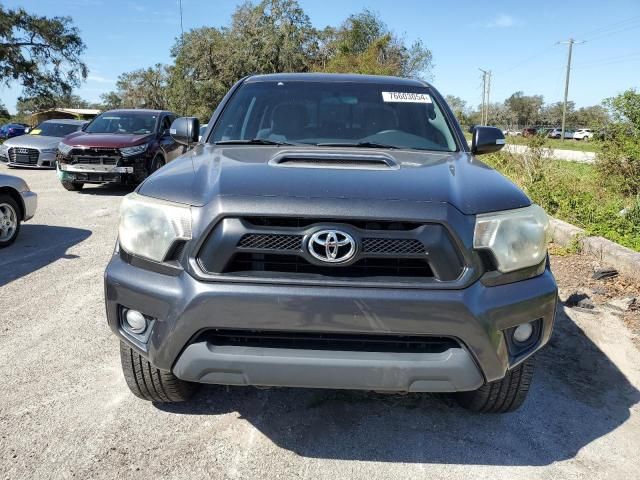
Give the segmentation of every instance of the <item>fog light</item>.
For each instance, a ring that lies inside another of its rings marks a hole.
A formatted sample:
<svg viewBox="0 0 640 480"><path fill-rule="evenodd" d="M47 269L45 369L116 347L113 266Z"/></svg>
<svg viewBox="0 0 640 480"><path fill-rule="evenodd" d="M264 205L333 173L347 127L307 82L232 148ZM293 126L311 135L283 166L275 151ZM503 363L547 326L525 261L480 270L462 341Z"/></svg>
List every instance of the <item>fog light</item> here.
<svg viewBox="0 0 640 480"><path fill-rule="evenodd" d="M141 312L134 310L127 310L125 314L125 323L124 327L132 333L137 334L142 334L147 328L147 320Z"/></svg>
<svg viewBox="0 0 640 480"><path fill-rule="evenodd" d="M533 332L533 327L531 323L527 323L518 326L513 333L513 338L516 342L520 343L524 343L530 339Z"/></svg>

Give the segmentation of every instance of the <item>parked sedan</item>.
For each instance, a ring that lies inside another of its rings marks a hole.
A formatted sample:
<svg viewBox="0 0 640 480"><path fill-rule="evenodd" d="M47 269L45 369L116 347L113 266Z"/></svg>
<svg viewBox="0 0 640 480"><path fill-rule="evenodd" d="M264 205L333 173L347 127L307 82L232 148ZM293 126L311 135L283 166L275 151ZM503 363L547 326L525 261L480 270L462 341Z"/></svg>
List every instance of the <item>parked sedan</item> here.
<svg viewBox="0 0 640 480"><path fill-rule="evenodd" d="M12 123L3 125L0 129L0 139L6 139L26 134L26 127L21 124Z"/></svg>
<svg viewBox="0 0 640 480"><path fill-rule="evenodd" d="M0 160L7 163L11 167L55 168L57 147L62 138L81 129L88 121L61 119L57 120L46 120L31 130L29 134L7 140L0 147Z"/></svg>
<svg viewBox="0 0 640 480"><path fill-rule="evenodd" d="M37 205L37 193L31 192L26 182L21 178L9 175L0 174L0 248L9 247L16 239L20 230L21 222L29 220L34 216Z"/></svg>
<svg viewBox="0 0 640 480"><path fill-rule="evenodd" d="M555 128L549 132L548 137L551 138L560 139L562 135L562 131L561 128ZM574 137L574 130L570 130L566 129L564 133L564 138L567 139L573 139Z"/></svg>
<svg viewBox="0 0 640 480"><path fill-rule="evenodd" d="M84 184L125 184L134 185L140 183L149 175L180 155L185 150L170 135L169 129L176 115L167 111L139 109L113 110L105 112L96 117L81 131L67 136L59 143L57 156L58 174L63 187L70 191L77 191L83 188Z"/></svg>

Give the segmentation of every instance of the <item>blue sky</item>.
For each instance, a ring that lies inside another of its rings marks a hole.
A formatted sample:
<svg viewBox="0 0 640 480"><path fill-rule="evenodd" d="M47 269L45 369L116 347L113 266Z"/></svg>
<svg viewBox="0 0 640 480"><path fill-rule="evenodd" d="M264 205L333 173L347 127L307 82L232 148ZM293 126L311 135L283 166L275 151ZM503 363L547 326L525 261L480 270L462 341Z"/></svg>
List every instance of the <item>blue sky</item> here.
<svg viewBox="0 0 640 480"><path fill-rule="evenodd" d="M570 97L579 106L591 105L631 87L640 87L640 0L534 2L481 1L357 0L299 0L315 26L336 25L350 14L368 8L378 12L391 29L404 36L410 42L419 38L432 50L434 58L433 83L442 93L459 96L475 107L481 101L481 68L493 70L491 99L500 101L520 89L527 94L542 94L548 102L560 101L563 93L567 46L554 43L573 37L586 43L575 46ZM90 69L89 77L77 93L88 100L98 101L100 94L112 89L119 74L158 63L171 62L169 51L180 31L178 0L129 0L2 0L6 8L21 6L32 12L48 16L69 14L80 29L87 46L84 58ZM221 26L229 23L231 14L238 4L238 0L183 0L183 18L185 30L205 25ZM12 112L20 92L19 84L0 88L0 98Z"/></svg>

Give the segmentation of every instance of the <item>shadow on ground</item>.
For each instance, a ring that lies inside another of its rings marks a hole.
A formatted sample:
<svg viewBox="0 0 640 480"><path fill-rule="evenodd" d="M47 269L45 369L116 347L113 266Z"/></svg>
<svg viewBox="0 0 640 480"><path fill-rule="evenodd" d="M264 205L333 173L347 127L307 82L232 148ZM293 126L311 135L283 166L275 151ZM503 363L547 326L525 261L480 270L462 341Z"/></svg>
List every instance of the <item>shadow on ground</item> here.
<svg viewBox="0 0 640 480"><path fill-rule="evenodd" d="M110 196L122 196L126 195L134 190L136 186L120 185L111 185L107 184L95 185L85 184L82 190L76 193L83 195Z"/></svg>
<svg viewBox="0 0 640 480"><path fill-rule="evenodd" d="M630 408L640 400L640 394L608 358L560 308L552 341L538 356L536 376L528 400L518 412L502 415L472 414L460 408L446 395L387 395L349 391L286 389L257 390L253 388L208 386L203 388L194 400L185 404L155 406L178 415L212 415L237 412L277 445L305 457L347 460L488 465L546 465L574 457L580 449L617 428L630 417Z"/></svg>
<svg viewBox="0 0 640 480"><path fill-rule="evenodd" d="M40 269L61 258L73 259L77 257L66 253L69 248L85 240L91 235L91 231L83 229L65 227L30 224L22 224L16 243L0 250L0 287L10 282Z"/></svg>

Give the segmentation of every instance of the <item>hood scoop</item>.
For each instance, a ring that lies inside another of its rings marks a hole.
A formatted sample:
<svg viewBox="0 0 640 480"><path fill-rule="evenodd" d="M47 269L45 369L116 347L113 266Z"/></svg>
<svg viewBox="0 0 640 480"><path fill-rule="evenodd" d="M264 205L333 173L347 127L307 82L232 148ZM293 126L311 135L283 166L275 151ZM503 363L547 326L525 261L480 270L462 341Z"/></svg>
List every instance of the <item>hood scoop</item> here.
<svg viewBox="0 0 640 480"><path fill-rule="evenodd" d="M367 153L323 150L319 151L281 151L269 161L269 165L276 167L301 168L347 169L376 170L396 170L400 168L395 159L390 155L383 153Z"/></svg>

